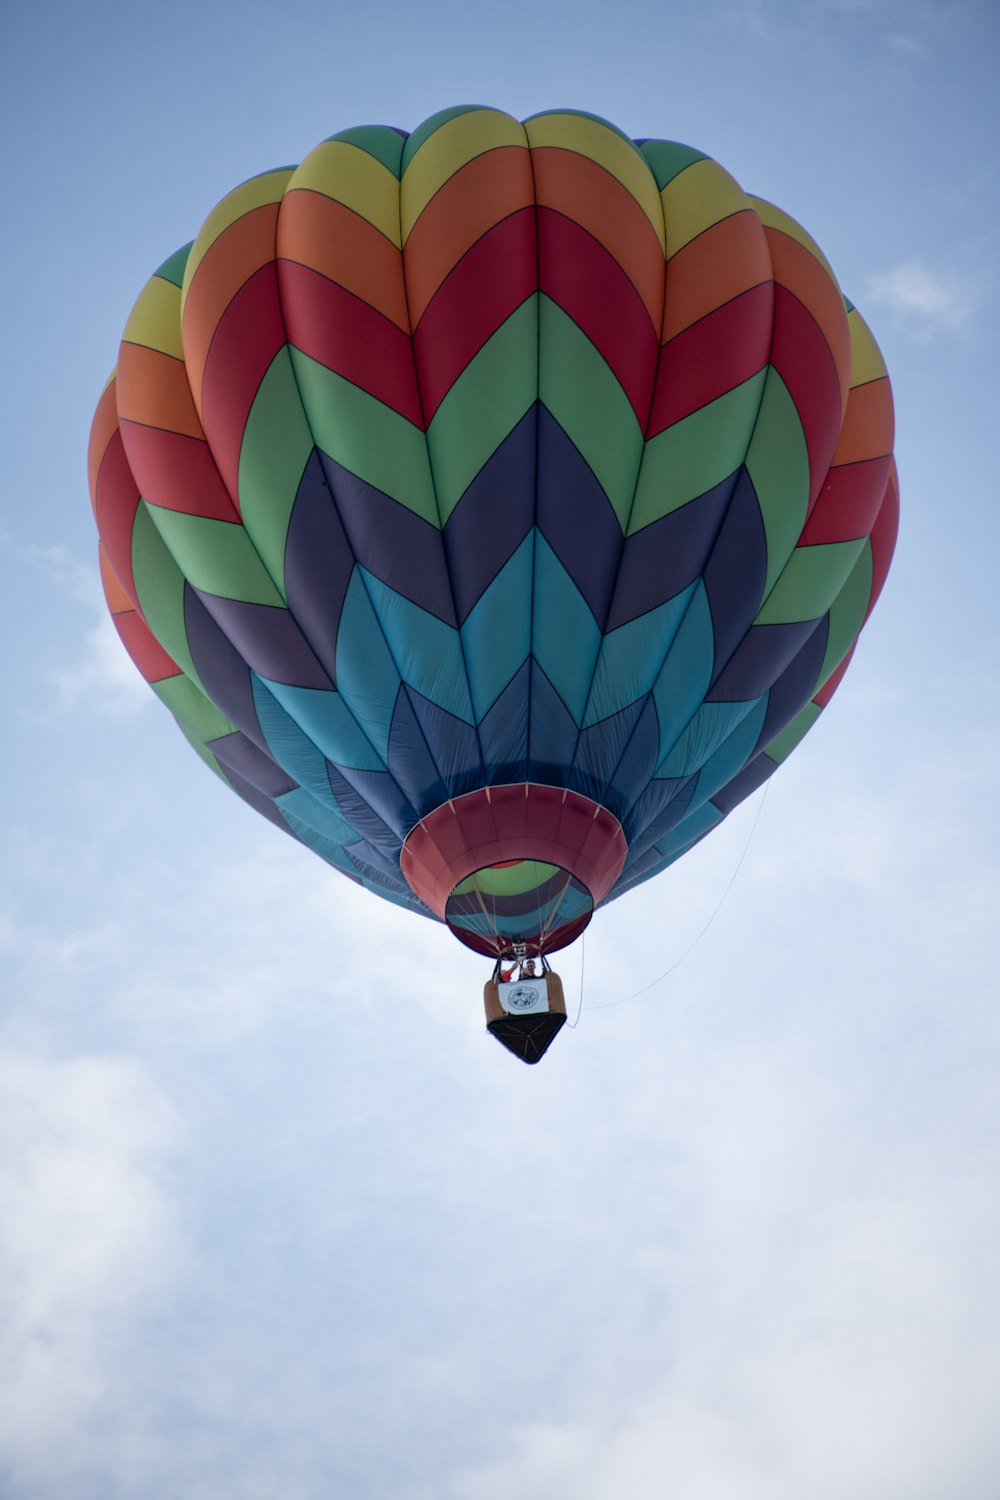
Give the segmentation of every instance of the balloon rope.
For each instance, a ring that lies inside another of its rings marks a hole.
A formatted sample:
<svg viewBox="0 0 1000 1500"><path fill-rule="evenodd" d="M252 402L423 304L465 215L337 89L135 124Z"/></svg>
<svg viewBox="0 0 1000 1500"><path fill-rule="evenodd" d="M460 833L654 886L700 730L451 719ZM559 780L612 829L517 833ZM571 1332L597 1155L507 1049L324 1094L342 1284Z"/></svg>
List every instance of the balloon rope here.
<svg viewBox="0 0 1000 1500"><path fill-rule="evenodd" d="M762 813L770 783L768 779L764 787L764 791L742 853L730 879L718 903L705 924L687 948L666 971L648 984L636 991L619 999L585 1007L588 1012L622 1005L646 993L658 985L682 964L707 933L728 897L733 887L748 853ZM581 1010L582 1006L582 969L581 971Z"/></svg>
<svg viewBox="0 0 1000 1500"><path fill-rule="evenodd" d="M583 1007L584 981L585 949L585 930L581 937L581 959L579 993L579 998L577 1011L575 1019L571 1022L567 1020L567 1024L574 1030L579 1023Z"/></svg>

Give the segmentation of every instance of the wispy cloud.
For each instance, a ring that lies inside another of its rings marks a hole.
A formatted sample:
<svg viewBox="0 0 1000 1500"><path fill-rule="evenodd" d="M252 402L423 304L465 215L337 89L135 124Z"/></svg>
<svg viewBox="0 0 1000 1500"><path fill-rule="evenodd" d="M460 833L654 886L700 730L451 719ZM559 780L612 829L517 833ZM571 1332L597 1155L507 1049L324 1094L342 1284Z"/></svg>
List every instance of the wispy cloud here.
<svg viewBox="0 0 1000 1500"><path fill-rule="evenodd" d="M973 272L931 269L918 259L913 259L869 278L866 295L867 304L885 307L917 337L929 337L942 332L957 332L967 327L981 303L985 289L981 278Z"/></svg>

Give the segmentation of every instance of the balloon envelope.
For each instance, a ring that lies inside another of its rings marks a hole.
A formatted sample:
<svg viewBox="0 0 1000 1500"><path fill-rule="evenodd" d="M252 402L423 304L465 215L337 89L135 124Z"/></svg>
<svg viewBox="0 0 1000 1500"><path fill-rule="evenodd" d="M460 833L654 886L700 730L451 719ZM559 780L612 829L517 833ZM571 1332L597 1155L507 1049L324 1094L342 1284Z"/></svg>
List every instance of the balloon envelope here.
<svg viewBox="0 0 1000 1500"><path fill-rule="evenodd" d="M346 875L387 899L446 921L461 940L485 953L557 948L578 935L595 907L654 875L702 838L787 757L831 698L886 575L898 520L890 385L876 343L808 233L695 149L662 140L631 141L609 123L579 113L546 113L522 123L493 109L456 108L407 134L380 126L345 131L318 146L301 165L256 176L221 201L192 243L166 261L139 295L94 421L89 468L108 603L126 648L201 756L246 801Z"/></svg>

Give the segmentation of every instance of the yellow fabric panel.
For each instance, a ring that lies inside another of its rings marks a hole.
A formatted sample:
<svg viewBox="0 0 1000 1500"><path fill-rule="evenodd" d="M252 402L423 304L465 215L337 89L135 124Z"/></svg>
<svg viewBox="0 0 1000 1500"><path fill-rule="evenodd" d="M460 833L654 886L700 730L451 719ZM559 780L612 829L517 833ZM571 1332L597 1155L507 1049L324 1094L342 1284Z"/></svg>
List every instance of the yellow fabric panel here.
<svg viewBox="0 0 1000 1500"><path fill-rule="evenodd" d="M503 146L526 146L525 128L516 120L500 111L481 109L461 114L448 121L432 134L419 148L403 174L400 184L400 217L403 245L423 210L439 188L465 164L484 152Z"/></svg>
<svg viewBox="0 0 1000 1500"><path fill-rule="evenodd" d="M401 247L399 198L399 182L393 173L366 151L350 143L342 141L326 141L313 150L295 171L289 183L289 189L310 189L339 202L367 220L397 247Z"/></svg>
<svg viewBox="0 0 1000 1500"><path fill-rule="evenodd" d="M853 309L848 315L848 324L851 335L851 372L850 383L852 387L885 377L888 372L879 347L870 329L857 310Z"/></svg>
<svg viewBox="0 0 1000 1500"><path fill-rule="evenodd" d="M714 161L704 158L687 167L667 184L660 195L666 234L666 252L668 259L703 232L726 218L755 206L732 176Z"/></svg>
<svg viewBox="0 0 1000 1500"><path fill-rule="evenodd" d="M183 359L181 331L181 291L176 285L158 276L154 276L147 283L133 307L123 334L123 341L153 349L179 359Z"/></svg>
<svg viewBox="0 0 1000 1500"><path fill-rule="evenodd" d="M190 285L205 254L224 231L244 215L262 206L279 202L293 174L293 168L285 168L263 174L244 183L223 198L206 219L195 240L185 268L182 298L182 313Z"/></svg>
<svg viewBox="0 0 1000 1500"><path fill-rule="evenodd" d="M660 244L664 248L663 220L656 183L649 166L636 147L607 125L585 116L553 112L530 120L525 127L531 148L552 147L572 151L589 158L599 164L620 182L637 202L650 222Z"/></svg>

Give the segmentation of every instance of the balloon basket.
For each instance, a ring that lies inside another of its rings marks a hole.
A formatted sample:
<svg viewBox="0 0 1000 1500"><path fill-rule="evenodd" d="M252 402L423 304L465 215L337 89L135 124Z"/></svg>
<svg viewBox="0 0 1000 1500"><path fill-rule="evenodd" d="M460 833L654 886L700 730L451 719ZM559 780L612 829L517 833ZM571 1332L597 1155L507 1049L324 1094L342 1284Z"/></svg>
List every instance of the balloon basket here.
<svg viewBox="0 0 1000 1500"><path fill-rule="evenodd" d="M501 1044L527 1064L535 1064L541 1059L566 1021L566 1007L562 984L558 975L545 965L541 976L504 981L499 962L493 977L484 987L484 995L487 1029Z"/></svg>

